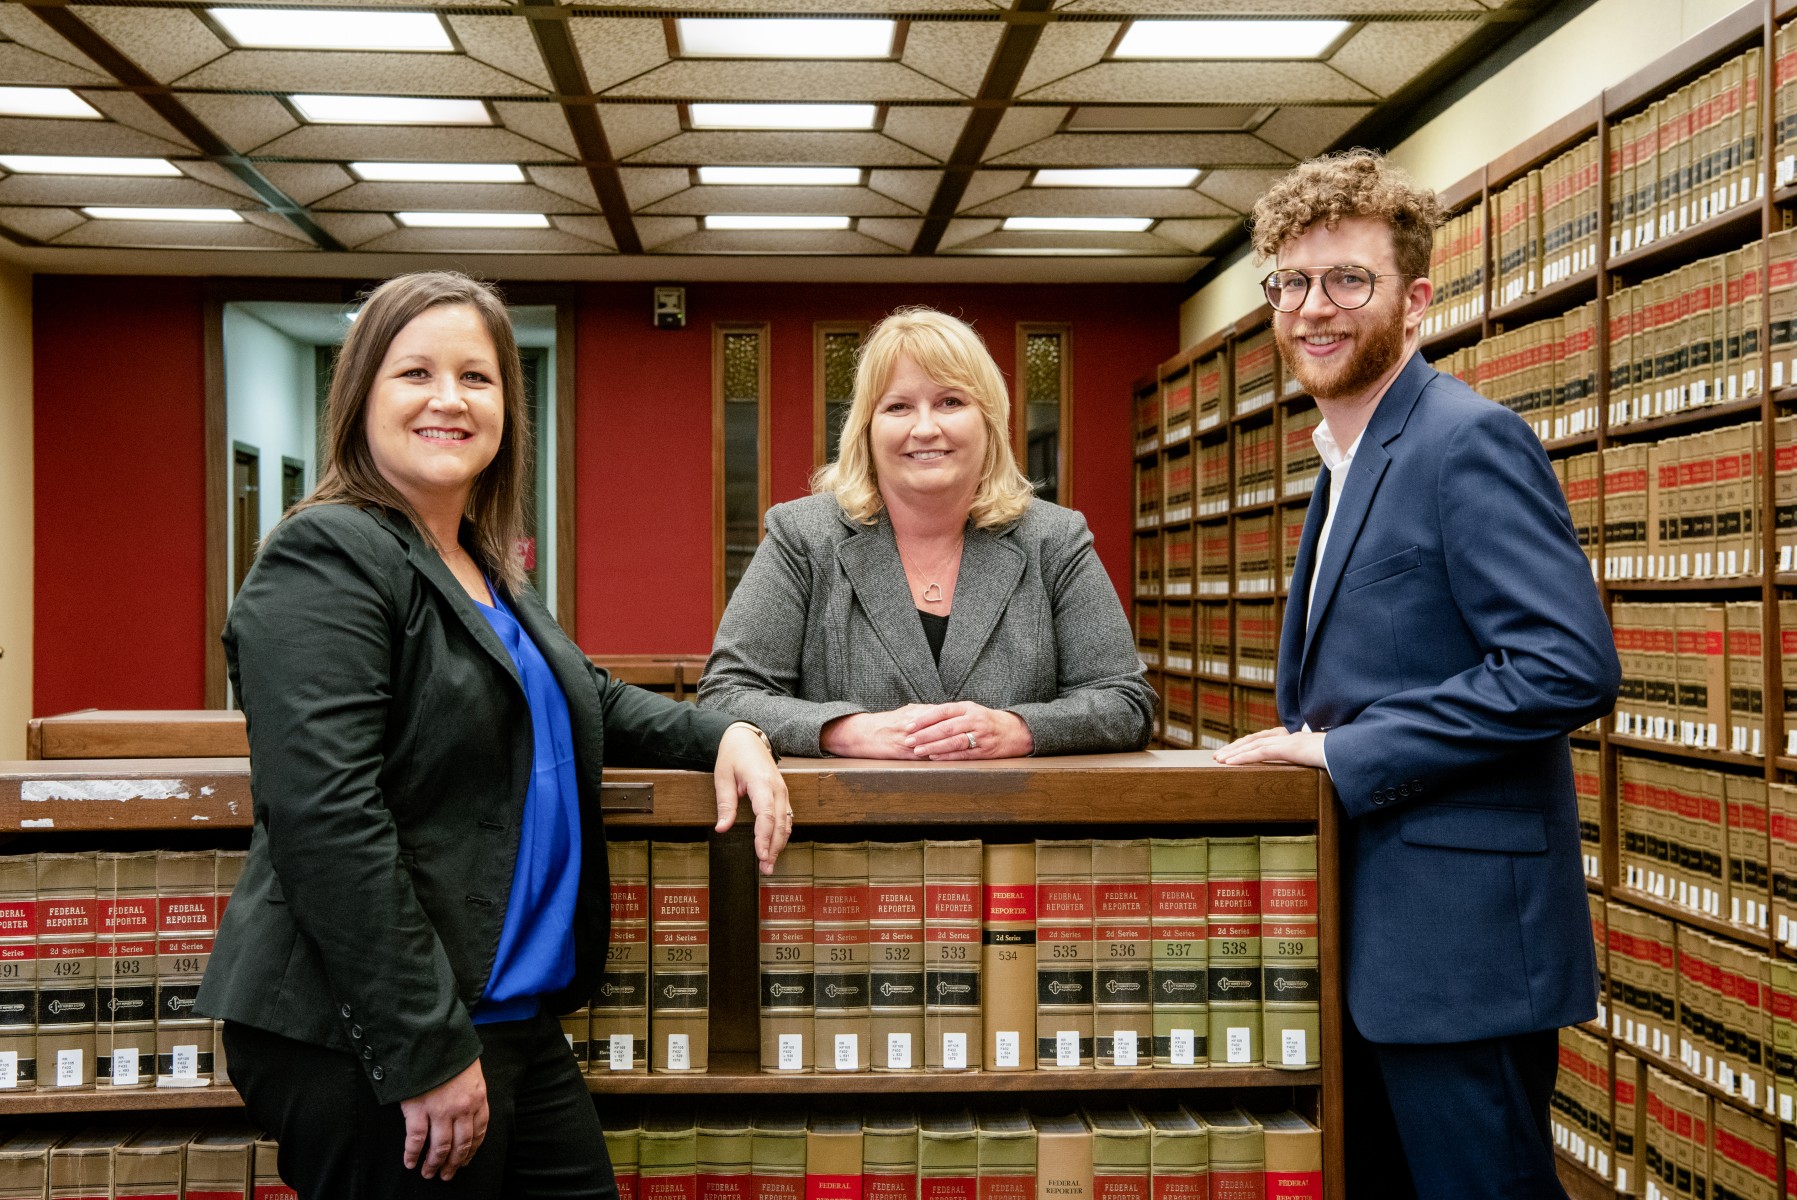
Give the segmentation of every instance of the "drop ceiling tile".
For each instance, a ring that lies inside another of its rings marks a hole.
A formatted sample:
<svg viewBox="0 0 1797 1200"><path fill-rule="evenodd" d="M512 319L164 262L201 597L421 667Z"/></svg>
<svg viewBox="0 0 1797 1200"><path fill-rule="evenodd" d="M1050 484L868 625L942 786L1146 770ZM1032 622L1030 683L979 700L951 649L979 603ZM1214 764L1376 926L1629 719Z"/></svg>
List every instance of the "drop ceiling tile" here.
<svg viewBox="0 0 1797 1200"><path fill-rule="evenodd" d="M1007 171L986 169L978 172L973 176L962 197L961 206L962 211L1016 191L1028 183L1031 174L1026 171Z"/></svg>
<svg viewBox="0 0 1797 1200"><path fill-rule="evenodd" d="M538 95L544 90L461 54L237 50L180 77L180 87L415 96Z"/></svg>
<svg viewBox="0 0 1797 1200"><path fill-rule="evenodd" d="M615 239L608 223L603 216L559 215L552 219L557 228L615 252Z"/></svg>
<svg viewBox="0 0 1797 1200"><path fill-rule="evenodd" d="M789 102L863 102L961 99L956 91L896 62L861 62L679 59L602 92L608 96L730 101L746 101L774 98Z"/></svg>
<svg viewBox="0 0 1797 1200"><path fill-rule="evenodd" d="M590 175L584 167L557 167L533 166L526 168L527 177L538 186L558 195L578 202L588 210L598 210L600 206Z"/></svg>
<svg viewBox="0 0 1797 1200"><path fill-rule="evenodd" d="M111 82L108 78L94 71L39 52L15 42L0 42L0 84L28 86L41 85L67 86Z"/></svg>
<svg viewBox="0 0 1797 1200"><path fill-rule="evenodd" d="M866 14L960 13L971 10L1006 9L1010 7L1008 0L831 0L827 8L831 12ZM702 6L703 10L717 12L786 13L809 16L819 10L818 0L710 0ZM691 0L634 0L629 6L634 9L676 12L686 16L698 8ZM561 0L561 2L586 4L590 0Z"/></svg>
<svg viewBox="0 0 1797 1200"><path fill-rule="evenodd" d="M259 207L264 201L259 193L231 170L221 164L197 159L176 160L176 166L190 177L202 183L249 201Z"/></svg>
<svg viewBox="0 0 1797 1200"><path fill-rule="evenodd" d="M131 93L96 89L84 89L83 98L110 119L128 127L180 146L193 147L193 143L172 125L166 121L142 98Z"/></svg>
<svg viewBox="0 0 1797 1200"><path fill-rule="evenodd" d="M1260 163L1277 164L1289 161L1286 156L1250 134L1134 134L1059 134L1030 144L1014 152L989 160L993 165L1073 167L1193 167L1219 163L1251 165Z"/></svg>
<svg viewBox="0 0 1797 1200"><path fill-rule="evenodd" d="M9 117L0 117L0 146L10 153L31 154L164 156L190 154L193 149L184 143L174 143L142 133L119 124L104 121Z"/></svg>
<svg viewBox="0 0 1797 1200"><path fill-rule="evenodd" d="M905 171L884 170L869 172L868 186L877 192L897 200L920 212L927 210L941 182L942 173L938 171Z"/></svg>
<svg viewBox="0 0 1797 1200"><path fill-rule="evenodd" d="M1216 242L1240 228L1242 221L1238 218L1227 219L1189 220L1164 220L1156 224L1152 232L1160 238L1171 241L1189 250L1202 252L1212 249Z"/></svg>
<svg viewBox="0 0 1797 1200"><path fill-rule="evenodd" d="M957 218L949 221L939 244L939 249L944 250L990 234L999 228L1001 223L995 219L971 219Z"/></svg>
<svg viewBox="0 0 1797 1200"><path fill-rule="evenodd" d="M360 182L317 203L317 208L338 210L494 212L591 212L593 207L528 184L417 183L402 182Z"/></svg>
<svg viewBox="0 0 1797 1200"><path fill-rule="evenodd" d="M1378 95L1389 96L1481 27L1480 20L1442 20L1440 21L1366 24L1329 59L1329 65Z"/></svg>
<svg viewBox="0 0 1797 1200"><path fill-rule="evenodd" d="M1090 251L1107 251L1121 254L1183 256L1188 252L1177 244L1146 233L1021 233L999 230L958 243L953 251L958 254L997 250L1029 252L1042 250L1071 249Z"/></svg>
<svg viewBox="0 0 1797 1200"><path fill-rule="evenodd" d="M885 136L870 132L759 132L704 131L683 133L629 156L632 164L749 165L859 165L863 167L933 165L935 161Z"/></svg>
<svg viewBox="0 0 1797 1200"><path fill-rule="evenodd" d="M690 235L698 229L698 220L688 217L639 217L633 221L640 240L646 250L654 250L668 243Z"/></svg>
<svg viewBox="0 0 1797 1200"><path fill-rule="evenodd" d="M613 155L619 158L630 157L657 143L679 136L681 132L678 111L673 105L643 104L602 104L597 111Z"/></svg>
<svg viewBox="0 0 1797 1200"><path fill-rule="evenodd" d="M178 96L181 102L215 133L240 153L249 153L281 135L300 127L300 123L280 101L271 96L186 93Z"/></svg>
<svg viewBox="0 0 1797 1200"><path fill-rule="evenodd" d="M1250 211L1257 200L1286 174L1286 170L1223 169L1206 173L1197 184L1200 191L1243 213Z"/></svg>
<svg viewBox="0 0 1797 1200"><path fill-rule="evenodd" d="M92 72L104 78L102 69L24 6L15 4L0 5L0 35L40 53Z"/></svg>
<svg viewBox="0 0 1797 1200"><path fill-rule="evenodd" d="M240 208L249 203L242 195L208 186L191 178L129 178L14 174L0 180L0 205L52 206L115 205L148 206Z"/></svg>
<svg viewBox="0 0 1797 1200"><path fill-rule="evenodd" d="M47 241L87 220L83 214L68 208L15 208L0 209L0 226L41 241Z"/></svg>
<svg viewBox="0 0 1797 1200"><path fill-rule="evenodd" d="M1099 63L1121 27L1118 22L1064 22L1052 24L1044 29L1016 88L1016 95L1024 95L1037 88Z"/></svg>
<svg viewBox="0 0 1797 1200"><path fill-rule="evenodd" d="M373 239L358 248L371 252L468 254L597 254L607 252L604 247L563 230L445 229L400 228L390 233Z"/></svg>
<svg viewBox="0 0 1797 1200"><path fill-rule="evenodd" d="M1337 11L1353 13L1467 12L1478 13L1485 11L1478 0L1380 0L1376 5L1360 4L1320 3L1316 0L1256 0L1246 6L1238 0L1065 0L1055 6L1057 11L1086 14L1111 13L1131 15L1173 17L1205 15L1300 16L1332 15ZM1500 7L1504 0L1496 0L1490 7Z"/></svg>
<svg viewBox="0 0 1797 1200"><path fill-rule="evenodd" d="M691 175L686 167L655 168L641 167L622 167L619 172L626 196L633 210L639 210L692 187Z"/></svg>
<svg viewBox="0 0 1797 1200"><path fill-rule="evenodd" d="M570 32L590 88L596 93L605 91L669 62L664 27L660 18L575 17L569 21Z"/></svg>
<svg viewBox="0 0 1797 1200"><path fill-rule="evenodd" d="M296 163L258 162L256 166L268 180L297 203L307 205L351 186L356 182L351 173L334 163Z"/></svg>
<svg viewBox="0 0 1797 1200"><path fill-rule="evenodd" d="M907 30L904 50L900 61L905 65L968 96L976 95L985 77L1005 26L999 21L972 22L912 21Z"/></svg>
<svg viewBox="0 0 1797 1200"><path fill-rule="evenodd" d="M1162 103L1295 103L1342 100L1369 100L1375 98L1365 89L1319 62L1209 62L1107 61L1027 93L1024 99L1035 100L1153 104Z"/></svg>
<svg viewBox="0 0 1797 1200"><path fill-rule="evenodd" d="M229 224L204 224L184 222L110 221L89 220L52 239L53 245L107 248L138 248L268 250L301 251L313 246L310 242L301 242L251 223Z"/></svg>
<svg viewBox="0 0 1797 1200"><path fill-rule="evenodd" d="M552 153L539 149L528 156L532 158L579 157L579 150L560 103L498 100L491 103L499 122L508 129L549 149Z"/></svg>
<svg viewBox="0 0 1797 1200"><path fill-rule="evenodd" d="M803 187L695 186L646 207L645 211L654 215L697 215L730 213L831 215L895 217L912 215L915 210L865 187Z"/></svg>
<svg viewBox="0 0 1797 1200"><path fill-rule="evenodd" d="M884 126L884 135L940 160L946 160L951 154L967 122L970 110L958 107L901 107L889 108Z"/></svg>
<svg viewBox="0 0 1797 1200"><path fill-rule="evenodd" d="M1215 201L1189 189L1024 188L976 207L963 205L961 214L971 216L1123 216L1169 218L1236 217L1233 212Z"/></svg>
<svg viewBox="0 0 1797 1200"><path fill-rule="evenodd" d="M166 84L230 52L228 48L190 8L130 7L83 4L69 6L71 11L155 79Z"/></svg>
<svg viewBox="0 0 1797 1200"><path fill-rule="evenodd" d="M319 226L347 247L354 249L375 238L390 233L399 227L388 214L374 213L347 213L317 212L312 216Z"/></svg>
<svg viewBox="0 0 1797 1200"><path fill-rule="evenodd" d="M851 231L722 231L699 230L687 236L658 246L655 252L664 254L825 255L888 255L901 253L896 246Z"/></svg>
<svg viewBox="0 0 1797 1200"><path fill-rule="evenodd" d="M552 91L554 86L530 28L531 22L520 16L449 15L446 19L462 48L470 57L546 91Z"/></svg>
<svg viewBox="0 0 1797 1200"><path fill-rule="evenodd" d="M543 147L500 127L463 128L384 126L305 125L256 149L260 156L305 159L334 159L346 161L517 162L544 157Z"/></svg>
<svg viewBox="0 0 1797 1200"><path fill-rule="evenodd" d="M1065 120L1069 110L1064 107L1021 106L1008 108L1003 114L983 156L989 160L1051 136L1057 131Z"/></svg>
<svg viewBox="0 0 1797 1200"><path fill-rule="evenodd" d="M245 209L239 211L246 222L281 236L290 238L307 248L315 245L310 236L303 231L285 216L262 209Z"/></svg>
<svg viewBox="0 0 1797 1200"><path fill-rule="evenodd" d="M922 219L878 218L863 218L857 222L857 232L887 244L907 253L915 243L923 224Z"/></svg>
<svg viewBox="0 0 1797 1200"><path fill-rule="evenodd" d="M1256 134L1259 138L1298 158L1307 158L1322 152L1346 134L1357 123L1371 112L1371 108L1358 106L1309 108L1295 106L1280 109L1258 127Z"/></svg>

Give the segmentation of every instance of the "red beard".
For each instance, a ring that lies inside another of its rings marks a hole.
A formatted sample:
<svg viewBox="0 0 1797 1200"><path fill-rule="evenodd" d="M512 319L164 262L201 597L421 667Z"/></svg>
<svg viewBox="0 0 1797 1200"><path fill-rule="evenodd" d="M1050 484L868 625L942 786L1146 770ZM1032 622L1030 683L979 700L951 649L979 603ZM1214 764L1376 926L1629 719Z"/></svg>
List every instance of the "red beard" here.
<svg viewBox="0 0 1797 1200"><path fill-rule="evenodd" d="M1290 330L1298 325L1296 318L1288 318L1290 328L1276 317L1274 325L1276 341L1287 370L1311 397L1326 400L1348 397L1367 391L1401 361L1404 343L1404 312L1400 306L1390 313L1389 319L1375 323L1354 320L1365 309L1341 314L1354 323L1346 330L1350 335L1351 347L1346 355L1323 363L1315 360L1303 350L1301 338Z"/></svg>

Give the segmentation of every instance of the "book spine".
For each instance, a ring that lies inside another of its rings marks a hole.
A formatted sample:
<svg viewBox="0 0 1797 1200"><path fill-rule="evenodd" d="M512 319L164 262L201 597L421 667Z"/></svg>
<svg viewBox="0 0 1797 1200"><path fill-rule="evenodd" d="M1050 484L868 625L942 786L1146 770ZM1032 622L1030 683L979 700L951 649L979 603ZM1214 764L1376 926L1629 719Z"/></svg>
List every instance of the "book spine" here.
<svg viewBox="0 0 1797 1200"><path fill-rule="evenodd" d="M1208 984L1210 1058L1214 1065L1257 1065L1262 1061L1261 1028L1262 963L1261 958L1259 838L1253 837L1213 838L1209 841Z"/></svg>
<svg viewBox="0 0 1797 1200"><path fill-rule="evenodd" d="M981 917L982 848L978 841L928 841L924 849L925 895L925 1065L928 1070L978 1070L982 1068L983 1032Z"/></svg>
<svg viewBox="0 0 1797 1200"><path fill-rule="evenodd" d="M40 967L37 998L38 1037L36 1055L42 1090L90 1090L95 1086L94 1063L97 1047L98 904L96 855L92 852L38 855L39 929L36 954Z"/></svg>
<svg viewBox="0 0 1797 1200"><path fill-rule="evenodd" d="M1208 985L1206 975L1208 955L1208 842L1202 838L1185 839L1155 839L1151 842L1153 1063L1158 1067L1205 1065L1208 1061Z"/></svg>
<svg viewBox="0 0 1797 1200"><path fill-rule="evenodd" d="M210 1021L195 1016L194 1007L216 934L216 853L163 851L157 853L157 1003L156 1082L158 1087L202 1087L211 1084L216 1070L214 1029Z"/></svg>
<svg viewBox="0 0 1797 1200"><path fill-rule="evenodd" d="M702 1117L695 1127L696 1182L698 1200L749 1200L751 1189L751 1132L746 1117L735 1120L724 1119L714 1124Z"/></svg>
<svg viewBox="0 0 1797 1200"><path fill-rule="evenodd" d="M863 1200L862 1127L858 1118L847 1120L833 1119L824 1124L814 1120L806 1142L805 1200Z"/></svg>
<svg viewBox="0 0 1797 1200"><path fill-rule="evenodd" d="M870 955L870 1056L874 1071L917 1071L923 1068L924 1028L924 922L923 843L870 843L868 907Z"/></svg>
<svg viewBox="0 0 1797 1200"><path fill-rule="evenodd" d="M149 1085L155 1060L155 1002L157 905L155 852L101 854L99 860L98 1011L97 1085L110 1088L131 1088Z"/></svg>
<svg viewBox="0 0 1797 1200"><path fill-rule="evenodd" d="M1093 930L1095 1022L1097 1033L1097 1065L1103 1068L1131 1068L1149 1066L1153 1060L1154 1018L1153 1001L1152 854L1148 839L1094 841L1092 855L1094 918Z"/></svg>
<svg viewBox="0 0 1797 1200"><path fill-rule="evenodd" d="M813 859L814 874L815 1014L812 1054L815 1072L852 1072L869 1070L870 995L868 901L868 848L866 843L816 844Z"/></svg>
<svg viewBox="0 0 1797 1200"><path fill-rule="evenodd" d="M0 1092L32 1091L37 1087L36 1048L37 939L40 907L37 883L37 857L31 854L0 856Z"/></svg>
<svg viewBox="0 0 1797 1200"><path fill-rule="evenodd" d="M1317 842L1314 835L1287 837L1262 836L1260 845L1263 967L1263 1042L1266 1066L1287 1069L1311 1069L1320 1065L1320 978L1318 948Z"/></svg>
<svg viewBox="0 0 1797 1200"><path fill-rule="evenodd" d="M1035 1063L1028 1050L1036 1045L1036 1009L1035 1002L1037 893L1034 844L1014 845L985 845L984 850L982 948L983 1006L985 1070L1012 1071L1032 1069Z"/></svg>
<svg viewBox="0 0 1797 1200"><path fill-rule="evenodd" d="M689 1119L653 1118L646 1124L639 1141L639 1189L641 1200L698 1200L698 1171L695 1131ZM662 844L658 842L651 850L652 871L656 871L655 858ZM689 881L676 886L690 887L690 876L684 876Z"/></svg>
<svg viewBox="0 0 1797 1200"><path fill-rule="evenodd" d="M971 1119L965 1113L923 1118L920 1122L918 1145L918 1184L919 1200L978 1200L977 1136Z"/></svg>
<svg viewBox="0 0 1797 1200"><path fill-rule="evenodd" d="M1269 1126L1264 1130L1265 1188L1266 1200L1323 1200L1321 1131L1298 1118L1292 1120Z"/></svg>
<svg viewBox="0 0 1797 1200"><path fill-rule="evenodd" d="M651 1072L705 1072L708 1068L709 968L709 846L705 843L653 842L650 848L650 992ZM653 1186L645 1164L643 1178L644 1200L677 1200L670 1196L650 1197Z"/></svg>
<svg viewBox="0 0 1797 1200"><path fill-rule="evenodd" d="M632 1116L627 1118L613 1116L603 1122L603 1137L618 1192L618 1200L639 1200L639 1143L641 1131L639 1118ZM645 844L644 867L644 886L646 891L647 848ZM645 894L645 915L647 901Z"/></svg>
<svg viewBox="0 0 1797 1200"><path fill-rule="evenodd" d="M766 1127L757 1122L751 1137L751 1200L803 1200L806 1170L806 1132L801 1118L796 1121L782 1120L777 1126Z"/></svg>
<svg viewBox="0 0 1797 1200"><path fill-rule="evenodd" d="M1092 1067L1094 1052L1094 963L1093 959L1094 847L1090 841L1038 841L1035 846L1039 909L1037 923L1036 1014L1037 1020L1036 1067L1046 1070Z"/></svg>
<svg viewBox="0 0 1797 1200"><path fill-rule="evenodd" d="M814 846L807 842L787 845L771 874L759 876L760 1069L765 1072L805 1072L811 1069L810 1041L815 1017L814 965Z"/></svg>
<svg viewBox="0 0 1797 1200"><path fill-rule="evenodd" d="M611 917L606 962L599 990L591 1009L590 1040L592 1066L606 1072L644 1073L648 1072L649 964L649 845L645 840L607 843Z"/></svg>

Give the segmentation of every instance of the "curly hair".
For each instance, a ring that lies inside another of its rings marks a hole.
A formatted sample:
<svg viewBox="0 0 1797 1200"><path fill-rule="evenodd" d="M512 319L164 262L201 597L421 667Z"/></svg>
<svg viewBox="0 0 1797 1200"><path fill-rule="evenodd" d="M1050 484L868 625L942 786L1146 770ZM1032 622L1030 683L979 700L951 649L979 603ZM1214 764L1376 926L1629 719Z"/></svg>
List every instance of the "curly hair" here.
<svg viewBox="0 0 1797 1200"><path fill-rule="evenodd" d="M1252 211L1252 243L1258 261L1274 257L1282 246L1319 222L1332 229L1344 217L1371 217L1385 221L1391 228L1399 272L1412 277L1426 277L1431 263L1434 231L1444 220L1440 202L1434 191L1419 187L1409 175L1374 151L1358 148L1305 161L1291 171L1258 200Z"/></svg>

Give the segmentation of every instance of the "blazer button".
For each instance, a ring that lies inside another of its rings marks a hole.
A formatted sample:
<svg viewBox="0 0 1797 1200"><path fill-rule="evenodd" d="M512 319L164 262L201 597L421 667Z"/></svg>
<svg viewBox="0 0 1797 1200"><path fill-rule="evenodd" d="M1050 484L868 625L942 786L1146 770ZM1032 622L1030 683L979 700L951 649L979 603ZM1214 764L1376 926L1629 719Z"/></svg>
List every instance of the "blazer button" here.
<svg viewBox="0 0 1797 1200"><path fill-rule="evenodd" d="M1386 799L1385 794L1382 790L1376 790L1372 795L1372 801L1375 806L1379 806L1384 804Z"/></svg>
<svg viewBox="0 0 1797 1200"><path fill-rule="evenodd" d="M384 1071L381 1066L377 1065L370 1070L370 1075L371 1079L378 1083L384 1079Z"/></svg>
<svg viewBox="0 0 1797 1200"><path fill-rule="evenodd" d="M359 1024L352 1024L349 1031L352 1039L359 1040L363 1037L363 1031Z"/></svg>
<svg viewBox="0 0 1797 1200"><path fill-rule="evenodd" d="M1408 798L1411 794L1411 788L1409 784L1402 784L1397 790L1397 794L1399 798Z"/></svg>
<svg viewBox="0 0 1797 1200"><path fill-rule="evenodd" d="M365 1045L362 1050L362 1058L365 1060L372 1060L374 1056L374 1051L372 1047Z"/></svg>
<svg viewBox="0 0 1797 1200"><path fill-rule="evenodd" d="M352 1007L346 1003L341 1006L340 1012L343 1019L347 1020L351 1018L353 1014Z"/></svg>

